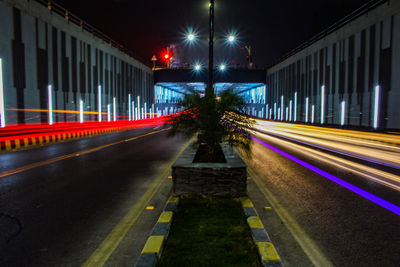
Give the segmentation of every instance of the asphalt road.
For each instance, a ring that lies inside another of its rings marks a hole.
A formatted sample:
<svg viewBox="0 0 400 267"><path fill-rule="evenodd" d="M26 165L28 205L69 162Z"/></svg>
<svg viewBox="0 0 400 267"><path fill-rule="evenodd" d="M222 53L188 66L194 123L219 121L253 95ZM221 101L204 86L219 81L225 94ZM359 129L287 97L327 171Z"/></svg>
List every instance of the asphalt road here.
<svg viewBox="0 0 400 267"><path fill-rule="evenodd" d="M187 141L181 137L167 138L167 131L144 135L161 129L147 128L127 131L84 139L23 151L0 154L0 238L0 266L81 266L93 253L119 222L140 199L156 179L161 175ZM112 255L113 265L119 265L117 259ZM131 258L125 259L126 263L134 264ZM152 227L151 222L147 227Z"/></svg>
<svg viewBox="0 0 400 267"><path fill-rule="evenodd" d="M285 266L310 266L310 262L318 266L399 266L400 258L400 216L382 207L313 171L282 155L262 144L254 142L252 158L246 160L249 165L250 174L255 182L261 189L268 200L264 205L272 207L272 211L260 210L262 216L273 241L283 259ZM399 179L398 169L384 166L354 158L344 156L339 153L328 152L321 147L314 147L310 144L302 144L297 140L289 140L282 135L278 136L276 132L270 134L268 129L263 133L257 131L252 134L259 140L310 164L395 205L400 206L400 192L396 189ZM353 169L347 165L341 165L335 160L323 160L326 151L329 156L342 157L361 165L390 174L394 177L392 185L385 184L379 179L370 179L358 169ZM339 142L332 147L340 148L344 142ZM370 150L370 157L379 156ZM396 158L400 156L392 151L392 155ZM303 128L302 134L307 137L307 133ZM352 153L358 153L353 148ZM354 139L353 144L358 141Z"/></svg>

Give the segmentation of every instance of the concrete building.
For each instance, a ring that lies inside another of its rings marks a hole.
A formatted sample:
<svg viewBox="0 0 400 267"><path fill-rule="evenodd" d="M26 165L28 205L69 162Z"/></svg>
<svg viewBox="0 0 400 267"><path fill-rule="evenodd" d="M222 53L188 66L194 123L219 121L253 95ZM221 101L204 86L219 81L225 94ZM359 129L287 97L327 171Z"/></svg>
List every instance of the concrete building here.
<svg viewBox="0 0 400 267"><path fill-rule="evenodd" d="M314 116L314 124L346 125L382 129L400 129L400 119L399 113L400 94L400 1L383 1L373 8L366 6L348 21L344 20L332 32L332 29L295 52L267 70L267 89L266 104L271 108L270 118L286 121L286 111L296 107L296 118L293 114L292 121L311 123ZM280 114L274 109L274 105L280 108Z"/></svg>
<svg viewBox="0 0 400 267"><path fill-rule="evenodd" d="M49 109L49 96L51 96L52 109L55 110L54 121L78 121L78 114L73 111L78 111L81 99L85 111L93 111L93 115L85 115L85 120L98 120L99 103L103 116L103 120L107 118L107 106L111 104L112 110L115 101L118 119L124 119L128 117L129 97L136 107L139 95L140 107L154 102L153 74L151 69L119 49L115 43L82 21L70 15L66 12L64 16L41 4L36 1L20 0L1 0L0 5L0 57L2 64L2 70L5 120L7 124L34 122L46 122L50 119L45 111ZM99 87L101 89L99 101Z"/></svg>

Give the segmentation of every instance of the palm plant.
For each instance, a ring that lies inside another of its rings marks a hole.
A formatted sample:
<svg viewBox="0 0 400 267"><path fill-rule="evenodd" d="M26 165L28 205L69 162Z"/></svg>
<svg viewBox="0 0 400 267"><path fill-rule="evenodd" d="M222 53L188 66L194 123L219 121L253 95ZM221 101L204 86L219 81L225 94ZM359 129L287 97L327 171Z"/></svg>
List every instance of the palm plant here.
<svg viewBox="0 0 400 267"><path fill-rule="evenodd" d="M218 97L213 93L207 94L202 98L198 92L193 92L186 94L181 104L186 110L171 118L167 123L173 125L169 135L173 135L180 133L190 137L199 132L197 145L198 144L206 147L207 158L213 161L216 156L216 152L219 148L221 142L226 142L231 146L241 148L250 156L251 146L251 139L247 131L248 127L253 124L253 120L245 115L245 103L242 97L234 93L232 89L227 89L221 93Z"/></svg>

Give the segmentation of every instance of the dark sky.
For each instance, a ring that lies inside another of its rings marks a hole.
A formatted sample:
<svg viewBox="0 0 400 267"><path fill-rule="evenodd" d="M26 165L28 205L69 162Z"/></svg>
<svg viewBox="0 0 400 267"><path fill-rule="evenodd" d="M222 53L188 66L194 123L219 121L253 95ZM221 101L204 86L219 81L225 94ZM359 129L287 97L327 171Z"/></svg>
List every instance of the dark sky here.
<svg viewBox="0 0 400 267"><path fill-rule="evenodd" d="M330 25L368 1L368 0L240 0L216 0L215 21L216 42L215 60L216 64L223 61L230 63L234 60L245 64L245 52L240 49L240 44L233 46L227 46L225 39L228 33L235 31L240 43L251 45L255 64L259 67L265 67L271 64L278 58ZM133 51L146 64L151 65L150 59L153 54L159 54L161 50L170 44L176 44L182 60L191 64L196 61L206 64L207 60L208 22L208 0L202 0L106 0L99 1L81 0L54 0L58 3ZM184 41L185 33L190 26L198 33L198 42L194 45L187 45Z"/></svg>

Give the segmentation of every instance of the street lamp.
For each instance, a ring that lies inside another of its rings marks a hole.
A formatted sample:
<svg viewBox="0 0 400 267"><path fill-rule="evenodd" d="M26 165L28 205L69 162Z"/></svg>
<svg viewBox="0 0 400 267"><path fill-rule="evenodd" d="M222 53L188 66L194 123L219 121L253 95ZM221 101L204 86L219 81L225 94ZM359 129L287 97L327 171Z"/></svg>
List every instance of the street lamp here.
<svg viewBox="0 0 400 267"><path fill-rule="evenodd" d="M233 43L236 39L234 35L232 34L231 33L228 37L228 41L231 43Z"/></svg>
<svg viewBox="0 0 400 267"><path fill-rule="evenodd" d="M219 67L220 70L223 71L226 69L226 65L225 64L221 64Z"/></svg>
<svg viewBox="0 0 400 267"><path fill-rule="evenodd" d="M190 33L187 37L187 38L189 41L193 41L195 39L195 35L192 33Z"/></svg>
<svg viewBox="0 0 400 267"><path fill-rule="evenodd" d="M200 71L201 69L201 65L200 64L196 64L194 68L195 68L196 71Z"/></svg>
<svg viewBox="0 0 400 267"><path fill-rule="evenodd" d="M210 0L209 9L209 79L208 86L206 90L206 95L211 95L214 93L213 86L213 56L214 36L214 5L215 1L214 0Z"/></svg>

